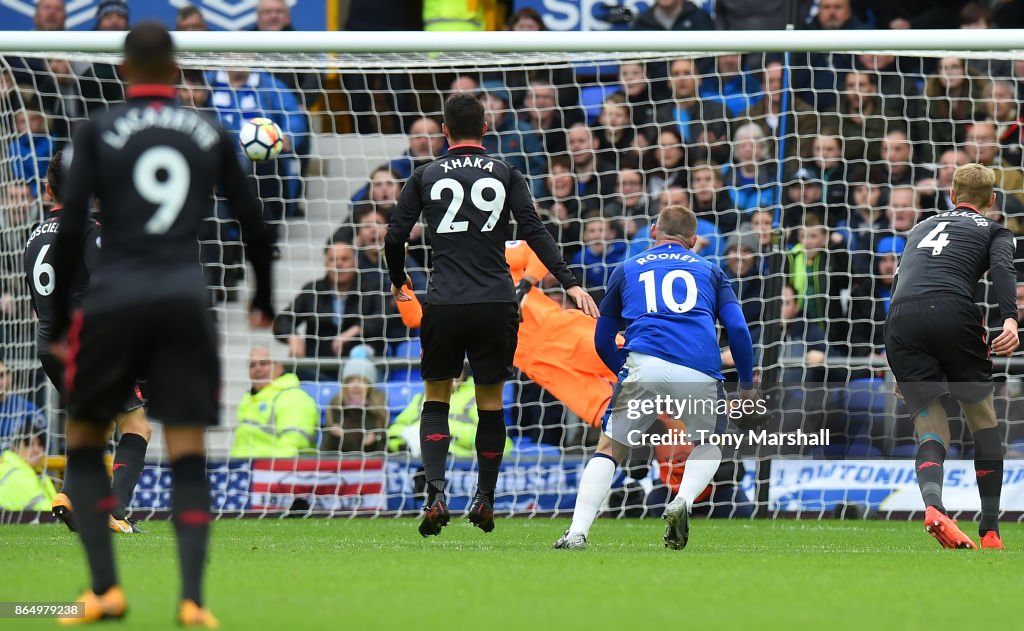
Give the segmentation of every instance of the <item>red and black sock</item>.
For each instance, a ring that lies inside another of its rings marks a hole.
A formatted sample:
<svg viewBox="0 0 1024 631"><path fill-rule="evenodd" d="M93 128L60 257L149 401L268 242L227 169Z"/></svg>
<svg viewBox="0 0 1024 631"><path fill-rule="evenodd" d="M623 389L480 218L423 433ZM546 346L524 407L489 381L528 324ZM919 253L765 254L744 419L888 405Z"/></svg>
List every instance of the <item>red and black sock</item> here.
<svg viewBox="0 0 1024 631"><path fill-rule="evenodd" d="M86 447L68 450L67 475L74 480L74 495L70 496L75 512L79 535L86 552L92 580L92 590L97 594L104 594L111 587L117 584L117 576L108 521L110 512L116 505L116 498L112 495L110 482L103 459L104 447Z"/></svg>
<svg viewBox="0 0 1024 631"><path fill-rule="evenodd" d="M478 410L479 417L475 443L478 466L478 492L485 494L493 501L494 494L501 465L506 438L506 430L503 410Z"/></svg>
<svg viewBox="0 0 1024 631"><path fill-rule="evenodd" d="M936 440L929 439L919 444L916 459L916 473L923 500L927 507L934 507L945 513L942 501L942 491L944 476L944 461L946 457L946 449L943 444Z"/></svg>
<svg viewBox="0 0 1024 631"><path fill-rule="evenodd" d="M171 464L173 475L172 510L178 548L182 585L182 598L192 600L202 606L202 582L208 545L210 516L210 491L206 468L205 456L191 455L180 458Z"/></svg>
<svg viewBox="0 0 1024 631"><path fill-rule="evenodd" d="M432 502L436 494L444 492L446 463L451 439L448 419L450 407L448 403L436 401L425 401L421 412L420 435L421 452L425 475L428 485L428 505Z"/></svg>
<svg viewBox="0 0 1024 631"><path fill-rule="evenodd" d="M122 435L115 452L113 468L113 491L118 500L118 505L112 513L115 518L124 520L132 495L141 475L145 462L145 456L148 445L147 441L140 435L132 433Z"/></svg>
<svg viewBox="0 0 1024 631"><path fill-rule="evenodd" d="M1003 473L1003 448L999 428L991 427L974 432L973 437L975 448L975 470L982 512L978 533L983 536L989 531L999 532L998 521Z"/></svg>

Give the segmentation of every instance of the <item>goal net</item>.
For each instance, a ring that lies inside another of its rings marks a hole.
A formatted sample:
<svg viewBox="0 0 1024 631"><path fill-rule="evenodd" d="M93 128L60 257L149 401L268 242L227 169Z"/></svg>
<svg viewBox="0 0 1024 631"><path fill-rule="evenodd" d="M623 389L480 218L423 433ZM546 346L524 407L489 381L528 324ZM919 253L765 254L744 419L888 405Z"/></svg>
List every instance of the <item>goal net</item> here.
<svg viewBox="0 0 1024 631"><path fill-rule="evenodd" d="M697 510L721 518L793 512L816 515L872 510L910 512L922 509L913 471L914 431L906 410L893 395L882 334L895 267L910 227L931 214L952 208L948 193L955 166L977 160L996 169L998 201L988 216L1022 235L1024 202L1019 101L1024 60L1011 52L879 51L871 47L820 53L725 52L529 53L275 53L275 38L260 34L263 53L181 53L181 101L215 116L234 134L247 118L274 119L287 137L285 152L270 163L241 160L251 175L277 246L275 302L281 314L272 332L251 332L246 325L247 273L237 225L223 202L202 236L201 251L222 346L221 425L208 433L215 510L224 515L389 515L414 513L423 503L417 412L422 399L416 314L401 314L391 298L380 248L390 212L411 170L448 150L439 124L442 101L455 90L478 94L488 115L487 150L517 167L529 179L540 215L585 288L600 300L615 265L651 246L650 228L660 209L679 203L694 210L699 220L697 252L725 269L742 303L755 343L758 378L774 400L771 417L751 435L743 418L732 430L748 439L725 449L725 460ZM28 231L50 205L42 182L49 157L87 116L124 100L116 53L74 51L5 52L0 69L0 182L3 189L2 260L3 441L9 445L30 414L9 403L17 396L44 418L49 474L61 477L62 413L35 360L34 326L20 257ZM568 514L586 458L592 453L615 379L593 353L593 322L573 312L562 290L542 271L524 300L515 378L505 388L508 440L495 506L503 514ZM657 515L677 488L690 446L648 445L634 447L607 501L607 515ZM449 490L454 511L466 507L475 487L474 436L476 411L469 374L453 398ZM1020 365L999 360L995 366L1000 419L1010 457L1024 455ZM158 427L131 507L135 518L168 510L170 474ZM963 423L955 420L947 472L947 507L975 511L978 504L971 471L972 444ZM418 228L409 242L409 269L418 299L424 299L431 261L428 240ZM507 253L515 280L534 273L522 244L509 243ZM664 415L652 432L684 432L685 419ZM1011 484L1003 503L1024 509L1024 492ZM1019 485L1024 462L1010 459L1006 474ZM725 381L736 379L723 335ZM984 283L977 296L982 305L994 304Z"/></svg>

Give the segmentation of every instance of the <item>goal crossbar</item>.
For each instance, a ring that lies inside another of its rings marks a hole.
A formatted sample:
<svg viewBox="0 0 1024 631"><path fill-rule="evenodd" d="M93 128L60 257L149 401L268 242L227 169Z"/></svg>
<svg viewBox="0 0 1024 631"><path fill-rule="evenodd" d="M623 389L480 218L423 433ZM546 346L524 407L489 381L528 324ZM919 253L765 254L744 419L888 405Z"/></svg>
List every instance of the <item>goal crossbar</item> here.
<svg viewBox="0 0 1024 631"><path fill-rule="evenodd" d="M909 30L896 32L883 30L731 31L648 32L644 31L534 32L349 32L327 31L277 32L174 32L174 39L179 50L185 52L233 52L336 53L485 52L489 53L618 51L623 52L742 52L753 51L774 52L799 51L820 52L857 50L902 52L940 49L955 51L1024 51L1024 29L979 30ZM48 33L45 38L32 31L0 31L0 49L11 51L40 52L66 51L87 52L118 52L123 44L124 33L79 31Z"/></svg>

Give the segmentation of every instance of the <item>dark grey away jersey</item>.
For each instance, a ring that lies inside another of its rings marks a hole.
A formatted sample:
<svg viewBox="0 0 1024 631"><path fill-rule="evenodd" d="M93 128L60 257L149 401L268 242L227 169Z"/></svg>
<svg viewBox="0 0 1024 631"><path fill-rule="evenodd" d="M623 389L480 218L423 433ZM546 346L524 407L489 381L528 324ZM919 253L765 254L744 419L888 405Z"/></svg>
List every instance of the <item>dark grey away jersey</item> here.
<svg viewBox="0 0 1024 631"><path fill-rule="evenodd" d="M400 286L404 280L405 241L421 213L427 225L433 264L426 300L427 304L467 304L493 302L515 302L515 292L505 257L505 242L516 238L525 240L560 283L567 288L578 284L561 255L554 240L538 218L527 181L519 171L498 159L488 156L484 148L476 145L458 145L451 148L448 154L416 169L402 190L397 207L393 210L385 242L385 252L392 284ZM517 221L517 234L513 236L511 218Z"/></svg>
<svg viewBox="0 0 1024 631"><path fill-rule="evenodd" d="M197 239L202 222L214 212L213 193L219 185L241 225L248 245L247 254L255 269L257 289L253 303L270 311L270 249L259 207L236 155L233 138L215 121L190 108L176 106L173 86L130 86L127 101L85 122L75 134L70 168L66 180L65 205L56 247L56 304L67 305L67 275L77 265L79 246L91 196L98 198L102 212L103 243L96 272L91 279L86 305L98 311L175 298L206 299L205 283L199 260ZM62 334L65 321L56 331Z"/></svg>
<svg viewBox="0 0 1024 631"><path fill-rule="evenodd" d="M959 207L953 210L940 213L916 225L909 234L904 252L900 259L892 300L893 304L908 298L933 294L953 294L973 303L977 286L983 275L990 270L994 293L1001 319L1017 317L1015 286L1016 276L1013 262L1015 247L1013 234L1005 227L966 207Z"/></svg>
<svg viewBox="0 0 1024 631"><path fill-rule="evenodd" d="M32 304L38 318L37 345L42 349L51 341L50 333L55 317L53 294L56 282L54 270L55 255L54 245L60 223L61 209L55 208L46 219L33 229L26 244L24 254L24 267ZM89 286L89 280L98 263L101 241L99 226L94 220L88 219L83 234L80 264L76 267L72 284L71 307L80 307Z"/></svg>

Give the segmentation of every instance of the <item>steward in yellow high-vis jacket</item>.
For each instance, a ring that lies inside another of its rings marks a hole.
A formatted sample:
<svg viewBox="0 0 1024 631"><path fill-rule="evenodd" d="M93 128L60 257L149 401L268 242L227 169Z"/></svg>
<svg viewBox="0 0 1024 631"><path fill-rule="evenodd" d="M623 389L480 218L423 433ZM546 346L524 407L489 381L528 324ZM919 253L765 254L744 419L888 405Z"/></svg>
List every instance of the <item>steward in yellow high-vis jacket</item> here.
<svg viewBox="0 0 1024 631"><path fill-rule="evenodd" d="M41 439L38 435L18 436L11 444L11 449L4 451L0 457L0 509L8 511L17 511L28 510L49 512L56 491L51 479L44 474L40 474L34 469L45 457L45 451Z"/></svg>
<svg viewBox="0 0 1024 631"><path fill-rule="evenodd" d="M284 374L282 365L271 358L269 349L255 346L250 353L249 368L252 390L245 394L238 407L237 418L238 424L230 455L234 458L283 457L296 456L301 453L315 451L320 415L316 401L301 388L298 377L293 373Z"/></svg>

